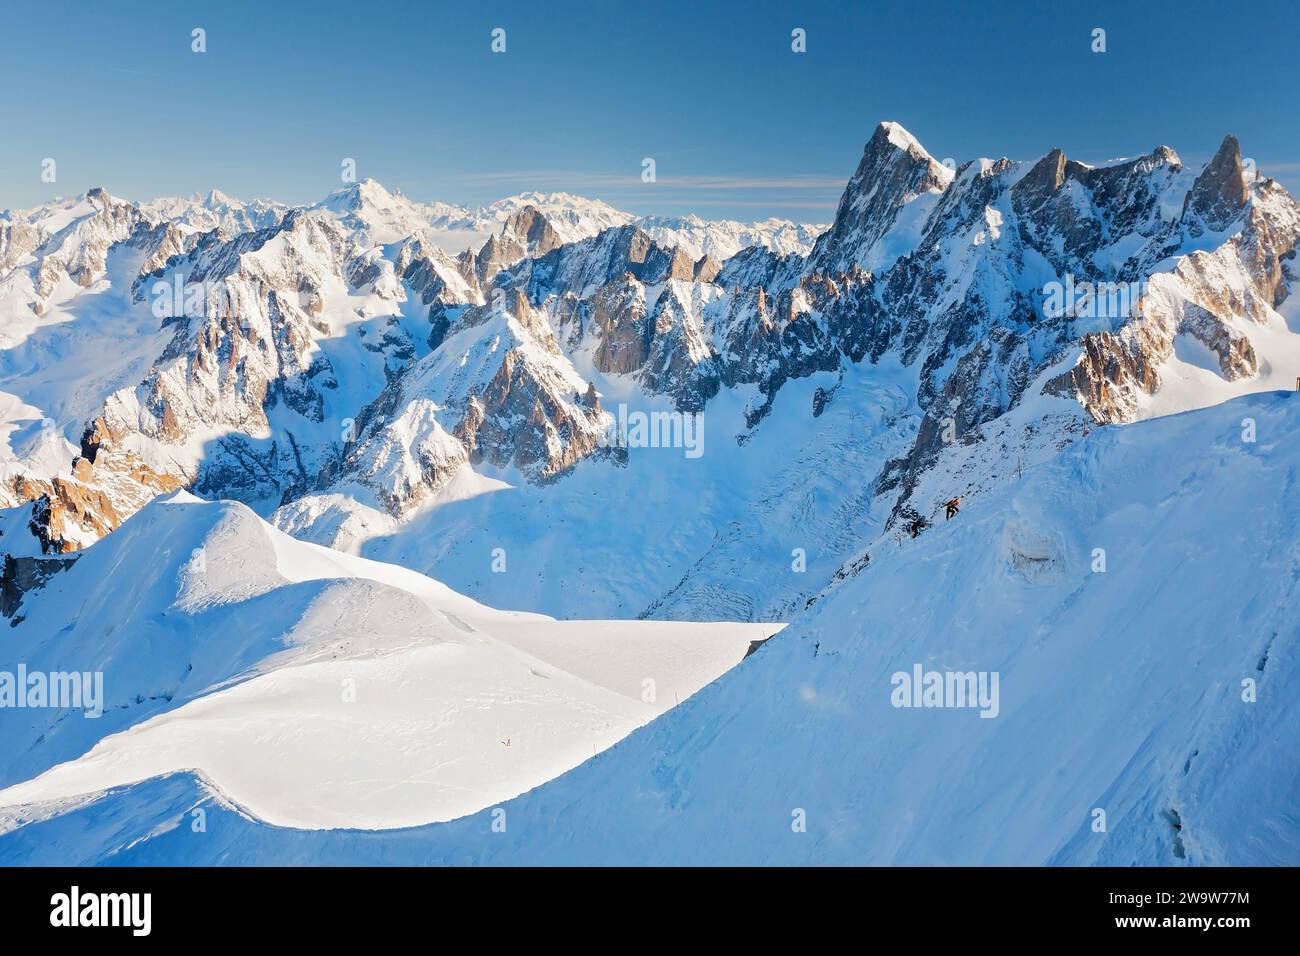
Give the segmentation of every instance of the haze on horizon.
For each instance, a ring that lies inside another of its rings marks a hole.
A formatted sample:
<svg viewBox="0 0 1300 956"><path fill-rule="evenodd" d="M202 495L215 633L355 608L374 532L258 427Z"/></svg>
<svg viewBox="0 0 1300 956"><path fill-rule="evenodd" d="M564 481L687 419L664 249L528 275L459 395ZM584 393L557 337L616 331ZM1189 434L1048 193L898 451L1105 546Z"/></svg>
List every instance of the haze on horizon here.
<svg viewBox="0 0 1300 956"><path fill-rule="evenodd" d="M23 208L100 185L131 200L221 190L231 196L311 203L340 187L340 162L354 157L358 172L417 199L478 206L521 191L563 191L603 200L629 213L827 222L872 130L881 119L901 122L937 157L1035 159L1057 145L1075 159L1094 164L1169 144L1193 168L1206 161L1226 133L1234 133L1259 169L1295 191L1300 184L1300 131L1291 102L1268 93L1292 57L1300 10L1285 3L1254 3L1248 15L1225 12L1208 2L1091 5L1088 10L988 9L944 1L924 15L911 4L779 3L704 6L673 0L652 7L506 3L485 11L453 3L397 2L379 13L334 1L275 11L242 1L211 10L182 10L158 3L119 11L81 2L54 7L16 4L3 15L11 50L0 71L9 91L0 154L0 208ZM58 181L42 182L41 162L56 159ZM1092 52L1092 30L1106 29L1107 50ZM640 180L645 158L656 160L656 183ZM806 53L791 50L794 29L806 31ZM505 29L505 53L491 51L496 28ZM206 52L192 52L195 28L204 29Z"/></svg>

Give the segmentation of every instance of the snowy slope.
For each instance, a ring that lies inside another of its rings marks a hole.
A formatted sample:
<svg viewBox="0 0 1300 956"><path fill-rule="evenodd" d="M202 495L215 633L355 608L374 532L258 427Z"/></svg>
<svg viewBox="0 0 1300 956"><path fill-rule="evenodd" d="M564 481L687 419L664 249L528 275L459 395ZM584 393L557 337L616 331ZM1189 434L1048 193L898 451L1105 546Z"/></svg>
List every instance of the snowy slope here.
<svg viewBox="0 0 1300 956"><path fill-rule="evenodd" d="M616 209L603 201L588 199L563 192L547 194L529 191L495 201L477 212L478 217L500 225L529 206L543 214L557 232L563 242L574 242L593 236L606 229L624 225L633 220L631 215Z"/></svg>
<svg viewBox="0 0 1300 956"><path fill-rule="evenodd" d="M719 264L731 258L745 248L762 247L778 255L807 255L820 234L826 230L827 225L803 224L775 218L749 223L726 220L708 220L693 215L682 217L645 216L635 221L637 226L658 242L682 249L694 260L707 255Z"/></svg>
<svg viewBox="0 0 1300 956"><path fill-rule="evenodd" d="M424 203L410 199L399 191L391 192L375 180L367 178L336 191L312 207L331 215L366 243L384 245L397 242L416 233L429 233L448 252L456 253L481 243L491 233L491 226L462 207L440 202Z"/></svg>
<svg viewBox="0 0 1300 956"><path fill-rule="evenodd" d="M835 402L819 417L809 420L816 390L836 387L835 375L819 375L784 389L763 426L748 436L744 420L748 394L719 394L701 417L702 454L692 459L681 448L631 448L624 466L610 460L587 462L556 484L536 486L521 481L461 482L396 526L381 512L364 512L365 525L347 503L324 496L283 507L275 517L289 533L329 533L335 546L453 580L456 588L492 604L525 607L563 618L652 616L680 620L785 620L869 539L882 531L889 505L875 500L870 477L906 446L919 414L907 395L915 386L908 370L846 368ZM588 369L612 414L623 401L635 409L664 409L619 389L621 382ZM509 550L506 573L493 573L490 550L500 544ZM795 548L802 551L805 571L794 570ZM346 521L330 522L331 512L352 514ZM326 509L324 518L307 514L311 506Z"/></svg>
<svg viewBox="0 0 1300 956"><path fill-rule="evenodd" d="M349 428L374 402L386 407L395 397L382 395L389 382L441 344L465 308L484 305L491 278L501 269L611 229L644 238L627 215L599 201L563 194L522 193L473 211L442 203L417 202L368 179L347 186L306 210L260 200L246 203L221 193L129 203L99 191L0 216L0 505L15 512L0 522L16 532L4 546L8 553L76 551L103 536L158 492L185 486L206 497L239 499L265 514L328 483L348 455ZM541 468L522 468L528 477L550 476L592 450L586 414L551 396L539 417L523 406L530 392L515 385L498 420L530 416L558 435L527 450L504 446L534 440L528 429L505 426L498 458L546 458ZM388 504L422 498L438 484L432 468L403 490L410 469L384 468L377 497ZM447 421L440 461L481 453L492 438L450 434L457 422ZM404 419L425 421L449 396L416 396ZM666 246L655 249L655 262L692 275L693 262ZM563 355L556 354L554 384L583 387ZM420 447L404 447L394 458L421 459ZM766 241L759 230L727 241ZM585 437L569 448L564 437L573 429ZM715 231L715 225L694 219L689 228ZM416 443L427 436L425 427L407 432ZM353 509L371 506L364 494Z"/></svg>
<svg viewBox="0 0 1300 956"><path fill-rule="evenodd" d="M343 475L281 506L272 520L295 535L419 568L489 602L517 593L528 607L563 616L624 615L782 619L872 548L957 493L989 490L1012 468L1050 456L1092 426L1173 413L1291 384L1300 373L1300 341L1292 289L1300 208L1274 181L1247 178L1235 139L1226 136L1214 160L1197 173L1166 148L1104 167L1086 167L1055 149L1036 162L979 159L951 172L895 123L882 123L868 142L831 227L806 259L762 249L739 255L712 278L709 263L655 241L643 222L522 260L495 275L497 290L524 293L551 328L530 323L564 381L590 381L604 412L702 408L707 449L700 460L635 448L625 461L602 457L564 401L535 407L528 390L506 390L500 350L468 349L454 320L437 350L412 365L381 403L391 425L376 429L385 462L431 461L432 467L377 471L369 454L345 465ZM1060 315L1045 308L1049 289L1064 279L1145 288L1112 316ZM488 447L465 440L465 458L482 482L449 477L458 439L480 432L472 398L490 392L509 420L536 424ZM523 543L524 576L490 574L483 556L498 542ZM429 369L477 369L468 392ZM418 426L439 409L437 443ZM544 447L543 468L517 468ZM808 560L806 572L790 572L798 548Z"/></svg>
<svg viewBox="0 0 1300 956"><path fill-rule="evenodd" d="M1060 455L843 582L739 668L594 761L504 806L507 832L492 832L490 814L397 833L303 833L262 826L229 813L179 776L130 789L0 838L3 862L232 863L459 863L1300 864L1300 829L1294 805L1300 746L1296 733L1300 678L1296 476L1300 471L1300 397L1272 392L1173 417L1096 431ZM976 710L893 707L895 673L927 669L997 673L997 716L984 720ZM195 836L188 824L196 803L208 809L207 834ZM1254 420L1256 442L1242 441L1245 419ZM1096 571L1096 547L1106 549L1105 572ZM1243 700L1244 681L1254 681L1255 700Z"/></svg>
<svg viewBox="0 0 1300 956"><path fill-rule="evenodd" d="M271 227L280 222L291 207L286 204L271 200L256 199L246 202L229 196L217 189L211 189L206 196L197 194L187 197L163 197L139 203L139 208L149 219L170 221L186 232L196 234L217 230L226 238L245 232Z"/></svg>
<svg viewBox="0 0 1300 956"><path fill-rule="evenodd" d="M752 643L775 628L746 625L687 627L665 623L569 622L489 609L413 572L345 556L295 541L235 503L206 503L180 492L155 502L25 600L4 645L3 670L103 672L102 716L90 719L63 709L0 709L6 748L0 759L1 804L65 800L180 770L194 769L229 799L260 819L287 826L386 828L450 819L484 808L552 778L607 747L739 662Z"/></svg>
<svg viewBox="0 0 1300 956"><path fill-rule="evenodd" d="M476 209L440 202L420 202L388 189L373 179L365 179L340 189L312 207L329 213L370 244L390 244L419 233L448 253L456 254L479 247L509 219L528 207L536 208L545 215L564 242L572 242L595 235L604 229L625 224L634 218L598 200L591 200L565 193L547 194L528 192L508 197Z"/></svg>

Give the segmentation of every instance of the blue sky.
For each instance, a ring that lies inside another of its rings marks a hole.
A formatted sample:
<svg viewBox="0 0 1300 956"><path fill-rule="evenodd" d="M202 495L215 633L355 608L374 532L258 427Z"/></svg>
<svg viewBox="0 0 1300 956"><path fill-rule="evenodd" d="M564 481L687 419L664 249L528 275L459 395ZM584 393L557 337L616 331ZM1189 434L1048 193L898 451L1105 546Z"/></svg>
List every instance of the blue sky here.
<svg viewBox="0 0 1300 956"><path fill-rule="evenodd" d="M487 2L77 3L0 0L0 208L22 207L98 185L131 199L219 188L232 195L308 202L340 187L340 161L355 157L359 172L418 198L477 204L527 189L564 190L599 197L631 212L826 221L876 122L888 118L906 125L937 158L1038 157L1055 145L1084 162L1134 155L1168 143L1190 164L1202 164L1230 131L1261 169L1300 193L1300 3L1028 3L709 2ZM58 182L40 181L43 158L57 159ZM191 53L191 29L207 31L207 53ZM1106 29L1107 52L1090 51L1093 27ZM807 31L807 53L790 51L795 26ZM494 27L506 29L506 53L489 50ZM656 160L657 183L639 179L645 156Z"/></svg>

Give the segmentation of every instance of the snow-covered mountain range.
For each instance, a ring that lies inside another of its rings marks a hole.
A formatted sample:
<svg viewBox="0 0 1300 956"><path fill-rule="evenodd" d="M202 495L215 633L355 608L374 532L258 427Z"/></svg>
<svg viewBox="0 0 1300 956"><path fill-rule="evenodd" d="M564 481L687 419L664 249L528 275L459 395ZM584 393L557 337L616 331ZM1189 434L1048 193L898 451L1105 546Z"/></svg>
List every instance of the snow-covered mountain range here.
<svg viewBox="0 0 1300 956"><path fill-rule="evenodd" d="M241 203L219 193L133 205L96 189L81 198L0 217L0 300L5 311L3 372L7 444L0 501L36 512L16 520L37 529L41 551L64 553L98 539L157 492L185 486L266 506L316 488L345 463L363 474L362 447L348 438L353 423L371 421L372 406L395 400L386 389L421 359L431 360L453 320L501 290L495 279L506 266L599 236L694 263L685 249L706 248L725 256L753 242L785 250L807 248L817 229L774 220L748 227L727 222L653 220L644 232L627 213L565 194L523 194L475 211L410 200L367 179L302 210L266 202ZM378 495L390 503L411 501L437 485L434 462L407 448ZM577 452L534 452L525 465L529 476L551 474L591 449L590 441ZM556 367L545 377L547 394L579 384L571 368ZM430 418L416 442L457 425ZM447 450L454 461L469 457L462 441ZM566 403L547 411L577 423ZM681 247L655 244L650 232L666 235Z"/></svg>
<svg viewBox="0 0 1300 956"><path fill-rule="evenodd" d="M220 195L136 206L95 190L81 200L6 218L0 298L8 316L4 376L11 436L5 462L7 503L31 510L7 523L35 527L42 551L66 552L98 538L159 491L184 486L208 497L235 497L312 541L353 548L400 528L442 496L464 497L488 481L547 483L585 461L621 463L607 443L615 405L706 413L715 450L751 440L790 382L834 375L797 418L820 419L857 366L898 367L901 404L914 421L866 480L890 502L889 524L931 503L911 500L945 435L971 442L1028 398L1060 397L1061 433L1189 406L1191 391L1213 399L1290 380L1300 369L1281 307L1300 217L1294 200L1272 180L1248 181L1231 136L1204 171L1187 170L1170 148L1101 168L1085 167L1054 151L1037 162L979 161L948 171L897 124L882 124L868 143L831 227L808 249L814 230L771 222L746 228L697 220L637 222L601 203L526 194L469 215L452 207L417 203L365 180L306 210L236 202ZM1067 282L1141 290L1048 315L1046 287ZM454 255L433 237L490 223L500 226L478 247ZM727 420L726 405L744 393L743 421ZM639 612L668 595L645 593Z"/></svg>
<svg viewBox="0 0 1300 956"><path fill-rule="evenodd" d="M178 560L210 532L163 517L210 513L247 530L218 563L256 564L262 536L337 562L334 577L413 575L415 594L303 596L302 615L279 625L309 665L338 635L300 622L336 616L416 650L446 640L444 609L480 629L454 602L474 601L562 618L791 623L789 630L689 703L547 789L580 808L588 785L655 794L656 807L630 823L633 849L656 861L1171 862L1167 815L1182 819L1179 861L1296 861L1300 839L1277 788L1299 761L1278 730L1295 717L1293 692L1262 697L1247 717L1226 698L1254 658L1273 661L1267 682L1295 690L1285 628L1260 608L1291 609L1289 535L1267 529L1250 500L1286 498L1297 406L1284 396L1246 397L1300 385L1300 306L1294 294L1300 206L1277 182L1247 170L1232 135L1197 169L1169 148L1095 167L1052 150L1038 160L977 159L949 169L895 122L872 132L829 227L632 217L597 201L526 194L477 210L414 201L367 180L300 209L220 195L130 203L101 191L0 217L0 595L18 641L81 632L64 605L145 548L163 591L129 597L121 628L158 627L169 642L201 631ZM228 800L270 824L375 828L471 813L575 766L597 722L604 747L643 722L625 701L570 686L544 719L585 715L505 787L420 820L396 797L389 817L358 816L346 793L321 817L265 800L253 779L222 771L222 754L244 750L284 685L313 675L257 671L270 652L238 610L281 585L246 568L211 593L246 639L190 680L150 673L133 695L166 702L131 712L92 740L24 727L41 744L7 769L0 801L17 807L0 850L11 859L45 859L23 823L59 815L94 792L196 767ZM940 734L925 719L870 740L879 682L906 662L1024 676L999 719ZM742 779L736 753L761 766L737 828L776 813L787 837L794 794L773 779L822 781L823 839L745 849L731 829L668 840L687 803L717 816L723 778ZM1268 573L1210 613L1199 600L1216 578L1190 544L1219 536L1228 552L1249 537L1268 546ZM192 793L175 777L33 827L118 827L126 810L157 822ZM1015 756L1042 812L997 846L960 842L954 821L973 804L1005 833L1015 815L992 765ZM614 862L616 841L514 842L471 852L460 824L403 843L495 860L550 852ZM285 840L311 856L373 846L383 858L404 858L392 843L310 841L250 826L231 858L255 861ZM1086 805L1107 795L1141 830L1094 844L1077 835ZM1111 742L1063 770L1060 745L1033 728L1086 726L1092 718ZM230 706L250 715L243 735L186 737L192 709L223 719ZM1233 816L1249 786L1263 794L1251 826L1280 834L1280 850L1267 850ZM686 661L688 693L737 662L733 643L722 657ZM1132 720L1119 698L1139 694L1165 659L1149 721ZM132 859L208 859L161 838ZM1254 748L1243 781L1223 785L1231 744ZM927 767L964 767L972 789L960 792ZM422 599L432 577L458 592L446 607ZM855 797L854 779L918 780ZM864 832L853 815L882 806L891 824ZM958 527L935 517L950 498L963 499ZM106 859L122 846L92 838L85 858ZM1236 511L1219 521L1181 501L1190 499ZM750 750L793 727L790 750ZM1097 577L1095 547L1116 557L1125 563ZM356 646L346 656L390 656L399 646ZM920 820L901 809L925 799L939 815ZM832 760L850 736L863 743L851 761ZM487 666L465 658L467 685ZM1108 664L1079 667L1091 646ZM133 656L113 637L102 651ZM196 664L181 642L174 664Z"/></svg>
<svg viewBox="0 0 1300 956"><path fill-rule="evenodd" d="M116 642L160 635L159 613L179 581L186 604L169 617L228 616L226 642L168 652L174 680L196 651L175 700L144 699L102 716L21 728L20 742L50 730L49 748L7 750L0 791L0 862L7 864L743 864L1294 865L1300 854L1295 816L1297 641L1293 622L1300 608L1293 485L1300 462L1300 397L1273 393L1127 427L1100 429L896 552L874 559L719 680L570 773L510 800L444 824L392 830L382 824L417 818L441 782L490 777L537 748L551 765L577 762L576 747L545 737L569 711L587 740L608 740L639 719L632 701L569 679L540 700L556 670L514 655L510 621L409 572L365 564L277 536L243 508L176 501L155 503L80 560L103 561L172 540L247 553L250 535L261 539L243 573L291 576L302 584L259 584L238 601L230 578L208 585L170 564L150 590L152 631ZM999 674L996 718L983 720L976 708L895 707L896 675L919 667ZM475 706L497 734L520 734L508 749L488 733L482 765L421 772L454 747L417 715L433 705L452 711L458 733L476 729L461 717ZM299 616L295 639L315 621L320 637L283 650L287 666L195 700L190 691L259 651L276 626ZM608 662L591 632L574 634L574 653L597 675ZM483 708L484 667L511 696L509 708ZM382 632L366 628L385 599L402 615ZM371 656L374 633L398 636L406 646ZM63 603L97 578L77 579L75 566L63 581ZM356 677L357 703L339 703L344 678ZM258 626L257 602L275 605L274 624ZM1255 421L1260 442L1242 444L1244 418ZM143 669L125 691L147 692ZM1109 566L1098 572L1094 548L1105 547ZM92 639L85 666L108 645ZM528 769L494 789L516 789ZM415 764L395 771L395 750Z"/></svg>

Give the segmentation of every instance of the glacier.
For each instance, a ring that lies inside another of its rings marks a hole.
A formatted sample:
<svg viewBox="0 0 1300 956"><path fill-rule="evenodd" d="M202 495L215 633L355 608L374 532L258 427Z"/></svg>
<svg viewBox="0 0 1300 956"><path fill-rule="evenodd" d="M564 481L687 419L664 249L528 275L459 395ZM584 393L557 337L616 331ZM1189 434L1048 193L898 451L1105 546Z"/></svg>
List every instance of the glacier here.
<svg viewBox="0 0 1300 956"><path fill-rule="evenodd" d="M1300 465L1300 394L1268 391L1174 416L1097 430L895 551L877 556L825 593L796 621L719 679L596 757L519 797L449 823L385 831L293 829L260 823L200 776L179 771L84 798L6 810L0 862L11 864L669 864L1294 865L1300 858L1295 786L1300 769L1297 632L1300 592L1296 483ZM928 669L998 672L1001 713L989 720L968 709L907 709L892 706L890 676L919 662Z"/></svg>

